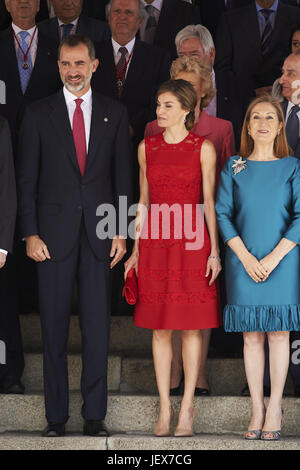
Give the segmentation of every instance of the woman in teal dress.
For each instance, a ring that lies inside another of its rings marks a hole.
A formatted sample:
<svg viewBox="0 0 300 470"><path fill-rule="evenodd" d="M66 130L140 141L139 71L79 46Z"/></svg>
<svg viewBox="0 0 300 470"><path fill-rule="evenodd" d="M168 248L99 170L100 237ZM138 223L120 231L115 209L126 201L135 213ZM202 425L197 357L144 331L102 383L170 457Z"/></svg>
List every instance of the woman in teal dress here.
<svg viewBox="0 0 300 470"><path fill-rule="evenodd" d="M279 103L267 95L253 101L247 110L242 131L240 155L229 158L223 167L217 199L216 210L220 231L227 246L225 268L226 280L227 302L224 312L224 327L227 332L243 332L244 342L244 358L246 374L252 401L252 415L248 430L245 435L246 439L274 440L279 438L282 418L282 397L289 364L289 331L300 331L300 160L290 156L284 126L284 117ZM265 360L264 345L266 334L268 340L270 355L271 394L267 410L264 405L263 381Z"/></svg>

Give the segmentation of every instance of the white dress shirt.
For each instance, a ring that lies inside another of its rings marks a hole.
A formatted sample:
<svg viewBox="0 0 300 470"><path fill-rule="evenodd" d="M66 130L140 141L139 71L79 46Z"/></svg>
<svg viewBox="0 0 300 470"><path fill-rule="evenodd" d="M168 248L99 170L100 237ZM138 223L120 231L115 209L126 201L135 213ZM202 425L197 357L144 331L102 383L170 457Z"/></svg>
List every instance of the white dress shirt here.
<svg viewBox="0 0 300 470"><path fill-rule="evenodd" d="M119 45L112 37L112 43L114 55L114 61L116 66L121 57L121 53L119 51L120 47L126 47L126 48L128 52L126 55L126 59L128 62L126 70L125 78L126 78L130 64L132 59L133 51L135 43L135 38L134 38L128 43L124 46Z"/></svg>
<svg viewBox="0 0 300 470"><path fill-rule="evenodd" d="M160 14L162 8L163 0L154 0L150 5L154 7L155 9L154 15L157 23L158 23ZM141 40L144 40L145 34L146 25L148 20L149 16L147 12L147 9L145 9L145 15L144 20L140 28L140 36ZM142 2L144 5L145 8L148 4L143 0L142 1Z"/></svg>
<svg viewBox="0 0 300 470"><path fill-rule="evenodd" d="M35 33L34 38L31 45L30 52L31 59L32 63L32 66L34 66L36 58L38 43L38 28ZM29 48L29 46L33 36L36 26L35 26L30 29L25 31L29 34L25 40ZM20 29L20 28L13 23L12 22L12 27L14 31L20 42L20 38L18 35L18 33L25 30ZM16 53L18 52L19 46L15 38L14 38ZM24 51L25 53L28 51Z"/></svg>
<svg viewBox="0 0 300 470"><path fill-rule="evenodd" d="M288 105L286 110L285 123L286 124L292 108L296 105L290 101L288 101ZM299 122L299 132L298 136L300 137L300 111L295 115L297 115Z"/></svg>
<svg viewBox="0 0 300 470"><path fill-rule="evenodd" d="M88 92L83 95L80 99L82 99L81 108L83 112L85 129L86 145L87 151L88 151L90 132L92 112L92 91L90 87ZM73 129L73 118L76 107L75 101L78 97L72 93L64 86L63 91L70 121L71 128Z"/></svg>

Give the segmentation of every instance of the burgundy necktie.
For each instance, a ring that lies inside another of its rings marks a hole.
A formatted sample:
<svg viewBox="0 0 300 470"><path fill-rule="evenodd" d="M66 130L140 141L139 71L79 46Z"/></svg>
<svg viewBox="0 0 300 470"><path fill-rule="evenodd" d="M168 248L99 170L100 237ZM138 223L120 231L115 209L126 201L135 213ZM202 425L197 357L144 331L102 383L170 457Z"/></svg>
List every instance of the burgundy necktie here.
<svg viewBox="0 0 300 470"><path fill-rule="evenodd" d="M87 153L86 146L86 142L85 129L83 112L81 108L82 99L75 99L76 107L73 118L73 134L77 157L78 163L80 170L82 177L85 171L86 165Z"/></svg>

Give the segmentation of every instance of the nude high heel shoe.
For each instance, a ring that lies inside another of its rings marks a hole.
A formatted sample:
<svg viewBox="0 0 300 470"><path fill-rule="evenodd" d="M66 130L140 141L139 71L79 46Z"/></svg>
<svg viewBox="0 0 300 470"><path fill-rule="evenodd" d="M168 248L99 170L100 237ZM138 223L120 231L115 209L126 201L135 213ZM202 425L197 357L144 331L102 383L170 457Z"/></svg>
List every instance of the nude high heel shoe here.
<svg viewBox="0 0 300 470"><path fill-rule="evenodd" d="M174 411L172 406L170 406L170 415L168 423L164 426L159 425L159 420L153 432L153 434L157 437L166 437L170 436L170 428L172 419L174 415Z"/></svg>
<svg viewBox="0 0 300 470"><path fill-rule="evenodd" d="M190 437L194 436L194 431L193 429L194 425L194 421L196 413L194 409L193 408L184 412L180 412L177 426L175 430L174 435L176 437ZM189 421L188 426L183 427L180 423L180 419L183 414L189 415L188 416L185 421Z"/></svg>

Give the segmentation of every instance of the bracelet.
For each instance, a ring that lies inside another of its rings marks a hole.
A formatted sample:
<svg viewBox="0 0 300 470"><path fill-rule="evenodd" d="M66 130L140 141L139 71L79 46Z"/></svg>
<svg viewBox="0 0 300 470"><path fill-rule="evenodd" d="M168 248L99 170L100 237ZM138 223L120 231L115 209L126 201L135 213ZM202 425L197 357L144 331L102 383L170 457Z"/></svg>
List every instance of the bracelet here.
<svg viewBox="0 0 300 470"><path fill-rule="evenodd" d="M216 259L220 261L221 261L221 258L218 256L214 256L210 255L209 257L208 255L208 259Z"/></svg>

